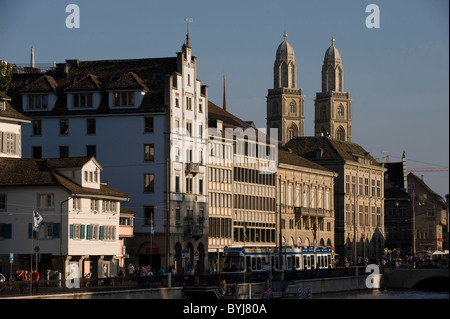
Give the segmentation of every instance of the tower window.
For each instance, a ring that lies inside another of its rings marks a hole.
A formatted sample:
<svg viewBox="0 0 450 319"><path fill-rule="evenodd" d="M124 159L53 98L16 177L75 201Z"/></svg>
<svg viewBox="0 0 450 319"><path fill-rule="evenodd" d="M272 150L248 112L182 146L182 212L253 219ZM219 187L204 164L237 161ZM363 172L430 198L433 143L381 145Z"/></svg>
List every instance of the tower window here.
<svg viewBox="0 0 450 319"><path fill-rule="evenodd" d="M289 113L294 114L296 113L296 104L293 100L290 104Z"/></svg>
<svg viewBox="0 0 450 319"><path fill-rule="evenodd" d="M337 116L340 117L344 117L344 108L342 104L340 105L339 106L337 110Z"/></svg>
<svg viewBox="0 0 450 319"><path fill-rule="evenodd" d="M339 140L344 141L346 140L345 133L345 129L344 131L343 127L339 127L336 132L336 138Z"/></svg>

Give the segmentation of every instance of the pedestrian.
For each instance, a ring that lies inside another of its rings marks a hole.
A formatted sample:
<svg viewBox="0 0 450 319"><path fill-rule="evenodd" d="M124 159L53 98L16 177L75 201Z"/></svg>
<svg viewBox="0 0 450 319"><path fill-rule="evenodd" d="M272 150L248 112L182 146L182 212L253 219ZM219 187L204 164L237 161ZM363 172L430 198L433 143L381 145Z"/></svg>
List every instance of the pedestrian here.
<svg viewBox="0 0 450 319"><path fill-rule="evenodd" d="M32 287L33 287L36 292L37 293L38 293L38 289L39 285L38 281L40 278L40 276L37 270L35 269L34 269L31 276L31 280L34 282Z"/></svg>
<svg viewBox="0 0 450 319"><path fill-rule="evenodd" d="M128 276L130 276L134 275L135 269L133 265L132 264L131 262L130 265L129 263L127 270L128 268Z"/></svg>

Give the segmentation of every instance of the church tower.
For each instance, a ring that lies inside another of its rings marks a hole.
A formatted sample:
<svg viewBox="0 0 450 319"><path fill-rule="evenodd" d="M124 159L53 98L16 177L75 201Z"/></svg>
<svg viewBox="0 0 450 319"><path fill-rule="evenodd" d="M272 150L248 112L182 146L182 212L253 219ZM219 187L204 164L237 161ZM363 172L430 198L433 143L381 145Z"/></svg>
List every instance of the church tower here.
<svg viewBox="0 0 450 319"><path fill-rule="evenodd" d="M297 68L295 58L295 54L293 48L287 40L287 34L284 32L284 41L278 47L276 53L276 57L274 65L274 88L268 90L267 103L267 116L266 120L267 126L267 133L270 134L270 129L274 128L278 129L278 135L276 138L284 144L296 136L303 136L304 132L304 97L302 94L302 89L297 88Z"/></svg>
<svg viewBox="0 0 450 319"><path fill-rule="evenodd" d="M325 54L322 69L322 88L321 92L316 93L315 106L315 120L314 131L316 136L327 136L344 141L351 142L351 100L348 92L344 92L344 72L340 53L334 45L334 36L331 40L331 45L327 50Z"/></svg>

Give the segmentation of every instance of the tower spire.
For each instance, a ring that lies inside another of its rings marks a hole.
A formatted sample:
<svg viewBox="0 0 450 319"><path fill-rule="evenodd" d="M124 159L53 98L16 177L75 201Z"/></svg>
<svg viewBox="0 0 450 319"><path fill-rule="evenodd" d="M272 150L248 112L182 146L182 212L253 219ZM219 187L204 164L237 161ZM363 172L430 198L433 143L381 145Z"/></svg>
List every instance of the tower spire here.
<svg viewBox="0 0 450 319"><path fill-rule="evenodd" d="M223 76L223 108L226 112L227 111L226 104L226 96L225 81L225 73Z"/></svg>
<svg viewBox="0 0 450 319"><path fill-rule="evenodd" d="M33 68L34 68L35 64L34 59L34 47L31 48L31 52L30 67Z"/></svg>

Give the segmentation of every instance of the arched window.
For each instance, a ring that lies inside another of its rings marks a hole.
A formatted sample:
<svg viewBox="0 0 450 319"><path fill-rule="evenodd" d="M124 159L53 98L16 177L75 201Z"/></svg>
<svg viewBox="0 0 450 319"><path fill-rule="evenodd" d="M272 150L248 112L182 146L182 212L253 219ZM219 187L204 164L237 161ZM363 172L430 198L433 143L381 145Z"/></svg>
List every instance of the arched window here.
<svg viewBox="0 0 450 319"><path fill-rule="evenodd" d="M296 125L294 124L293 124L289 127L288 132L288 140L290 140L294 138L296 135L297 137L297 132L298 130Z"/></svg>
<svg viewBox="0 0 450 319"><path fill-rule="evenodd" d="M337 116L341 118L344 117L344 107L341 103L338 107L337 112Z"/></svg>
<svg viewBox="0 0 450 319"><path fill-rule="evenodd" d="M341 126L337 129L336 134L336 139L343 141L345 141L346 140L345 131L343 127Z"/></svg>
<svg viewBox="0 0 450 319"><path fill-rule="evenodd" d="M295 101L291 101L289 109L289 113L292 114L296 114L296 105Z"/></svg>

